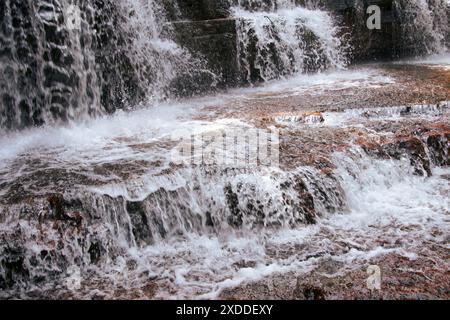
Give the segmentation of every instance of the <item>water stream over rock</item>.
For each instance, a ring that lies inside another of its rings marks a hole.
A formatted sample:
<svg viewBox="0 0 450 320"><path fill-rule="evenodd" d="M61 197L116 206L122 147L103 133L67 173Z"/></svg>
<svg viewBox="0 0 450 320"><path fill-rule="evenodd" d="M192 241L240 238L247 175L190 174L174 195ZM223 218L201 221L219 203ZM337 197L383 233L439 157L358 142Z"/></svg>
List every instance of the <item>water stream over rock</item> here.
<svg viewBox="0 0 450 320"><path fill-rule="evenodd" d="M421 39L414 52L418 58L393 62L350 65L349 47L339 15L326 6L327 1L218 1L208 6L188 2L147 0L107 1L28 1L4 0L0 5L0 72L0 298L305 298L305 279L316 280L328 298L367 297L369 290L360 286L350 290L333 287L372 264L381 264L389 279L398 263L417 263L415 271L427 270L429 258L435 271L429 283L413 279L415 291L425 290L428 297L448 298L442 280L448 267L450 147L450 63L445 41L448 31L445 2L420 0L416 6L397 0L391 6L406 21L401 38L406 49L419 39L407 37L413 31ZM225 33L235 44L236 83L247 84L245 88L220 89L224 76L212 68L211 56L178 43L177 32L184 23L211 36L224 21L233 21L235 33ZM219 165L204 155L180 154L192 142L208 147L208 137L226 137L230 135L243 144L231 152L224 144L215 149L214 156L238 161ZM276 146L277 162L250 161L250 132L258 132ZM386 283L386 297L403 298L393 283ZM80 10L76 20L68 23L67 6Z"/></svg>

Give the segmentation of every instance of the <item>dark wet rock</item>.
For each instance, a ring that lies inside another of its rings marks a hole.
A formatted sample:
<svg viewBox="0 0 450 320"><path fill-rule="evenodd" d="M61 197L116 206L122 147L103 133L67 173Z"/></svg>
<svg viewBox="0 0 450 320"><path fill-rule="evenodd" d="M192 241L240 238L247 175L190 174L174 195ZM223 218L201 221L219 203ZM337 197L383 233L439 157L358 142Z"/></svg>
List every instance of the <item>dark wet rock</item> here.
<svg viewBox="0 0 450 320"><path fill-rule="evenodd" d="M298 278L296 286L292 294L293 295L293 299L306 300L325 300L327 296L327 294L325 290L317 286L308 283L304 283L303 280Z"/></svg>
<svg viewBox="0 0 450 320"><path fill-rule="evenodd" d="M316 222L317 214L312 194L311 193L300 175L294 175L279 184L279 188L281 193L279 198L265 193L259 193L256 186L252 184L242 183L235 185L227 184L224 190L227 206L227 223L234 228L240 228L244 226L254 229L267 228L294 227L306 224L313 224Z"/></svg>
<svg viewBox="0 0 450 320"><path fill-rule="evenodd" d="M450 135L447 135L447 137L440 135L432 135L427 138L427 144L431 152L433 163L440 166L446 166L450 165L450 159L449 152L450 150L449 145L449 141Z"/></svg>
<svg viewBox="0 0 450 320"><path fill-rule="evenodd" d="M346 209L346 198L345 193L338 179L328 164L320 162L318 166L317 162L316 165L321 170L319 174L312 172L305 172L305 179L308 185L308 194L309 192L314 205L309 204L309 208L314 208L315 214L320 216L322 214L342 212ZM324 164L325 169L320 166Z"/></svg>
<svg viewBox="0 0 450 320"><path fill-rule="evenodd" d="M302 222L306 222L308 224L314 224L316 221L316 214L313 196L308 189L304 181L298 176L294 181L293 188L298 194L298 199L301 201L297 204L295 204L295 210L301 213L302 218ZM296 223L292 224L293 227Z"/></svg>
<svg viewBox="0 0 450 320"><path fill-rule="evenodd" d="M19 247L12 247L8 245L2 249L0 246L0 269L0 289L7 289L19 285L27 283L29 280L29 271L25 264L25 250Z"/></svg>
<svg viewBox="0 0 450 320"><path fill-rule="evenodd" d="M98 264L100 261L102 254L102 253L104 250L100 242L96 241L92 242L88 250L89 255L91 264Z"/></svg>
<svg viewBox="0 0 450 320"><path fill-rule="evenodd" d="M64 196L61 194L55 194L48 197L49 207L51 214L55 219L59 220L63 220L65 217L65 211L64 207L65 205Z"/></svg>
<svg viewBox="0 0 450 320"><path fill-rule="evenodd" d="M48 197L47 200L49 204L50 216L56 220L66 221L75 223L78 228L80 228L83 220L83 216L79 212L67 211L66 208L70 208L71 204L67 202L62 194L53 194Z"/></svg>
<svg viewBox="0 0 450 320"><path fill-rule="evenodd" d="M133 226L133 234L136 241L140 244L151 244L153 241L153 236L149 226L147 215L143 202L127 202L126 207L128 213L130 214L131 222Z"/></svg>
<svg viewBox="0 0 450 320"><path fill-rule="evenodd" d="M424 145L420 139L413 137L408 137L406 138L398 140L392 144L389 144L383 147L384 150L387 154L395 159L399 159L406 154L409 157L412 167L414 167L416 174L421 175L425 175L432 176L431 165Z"/></svg>
<svg viewBox="0 0 450 320"><path fill-rule="evenodd" d="M95 47L95 59L98 66L98 76L100 84L100 97L102 106L108 113L112 113L118 109L121 109L130 104L136 104L144 97L145 93L136 71L136 67L131 60L128 54L129 46L129 41L125 38L129 35L122 25L125 13L121 12L119 8L110 0L95 0L92 4L96 15L92 21L92 27L96 32L93 40Z"/></svg>
<svg viewBox="0 0 450 320"><path fill-rule="evenodd" d="M237 227L241 227L243 222L243 215L239 208L239 200L237 194L235 193L230 185L229 185L225 187L225 193L228 207L230 212L230 216L228 218L228 223L232 226Z"/></svg>
<svg viewBox="0 0 450 320"><path fill-rule="evenodd" d="M192 52L206 57L208 69L220 77L216 79L210 79L211 75L206 72L200 73L196 76L197 80L195 83L197 87L186 87L190 92L194 92L201 90L211 83L211 80L218 80L220 86L226 86L237 85L239 82L239 68L237 58L237 49L236 44L237 40L236 29L236 21L233 19L217 19L219 20L195 21L194 22L184 21L174 22L172 25L177 42ZM181 78L174 83L174 90L192 82L184 80Z"/></svg>
<svg viewBox="0 0 450 320"><path fill-rule="evenodd" d="M44 86L50 88L59 84L65 85L69 87L73 85L72 81L69 75L61 70L59 70L56 68L48 66L48 67L44 68L44 73L45 79Z"/></svg>
<svg viewBox="0 0 450 320"><path fill-rule="evenodd" d="M317 35L312 31L303 26L298 27L298 36L303 40L300 46L304 53L304 59L303 64L305 73L315 73L319 71L328 69L330 66L330 62L327 60L325 52L326 48L324 48Z"/></svg>
<svg viewBox="0 0 450 320"><path fill-rule="evenodd" d="M450 126L443 124L438 124L433 126L423 135L423 139L427 146L430 153L430 156L433 163L438 166L446 166L450 165Z"/></svg>
<svg viewBox="0 0 450 320"><path fill-rule="evenodd" d="M307 286L303 288L303 294L305 298L305 300L325 300L326 298L326 293L322 288L311 286Z"/></svg>
<svg viewBox="0 0 450 320"><path fill-rule="evenodd" d="M229 15L230 2L227 0L169 0L164 3L165 6L170 18L173 20L181 19L198 21L196 20L209 20L227 18Z"/></svg>
<svg viewBox="0 0 450 320"><path fill-rule="evenodd" d="M205 225L210 227L214 227L214 222L212 217L211 212L207 211L209 212L206 212L206 218Z"/></svg>

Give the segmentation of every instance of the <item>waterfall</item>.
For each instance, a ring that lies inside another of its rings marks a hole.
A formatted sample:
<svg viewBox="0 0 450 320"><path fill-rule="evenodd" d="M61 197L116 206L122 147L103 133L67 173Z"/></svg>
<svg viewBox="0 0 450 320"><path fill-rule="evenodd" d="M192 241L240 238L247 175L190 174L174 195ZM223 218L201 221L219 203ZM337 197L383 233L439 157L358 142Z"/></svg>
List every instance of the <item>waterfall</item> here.
<svg viewBox="0 0 450 320"><path fill-rule="evenodd" d="M346 62L341 41L337 36L338 28L330 13L317 9L310 9L296 4L296 1L285 0L281 1L238 1L236 6L232 9L233 14L238 20L238 51L241 70L245 81L265 81L297 73L322 71L331 68L341 68L345 66Z"/></svg>
<svg viewBox="0 0 450 320"><path fill-rule="evenodd" d="M192 94L179 86L200 90L191 84L202 79L210 85L215 81L214 75L208 70L200 55L195 57L171 40L171 30L167 18L166 2L155 0L129 0L125 1L97 0L93 1L75 0L54 1L50 0L5 0L0 5L1 20L0 39L2 46L0 53L0 128L15 129L32 126L86 119L122 108L132 107L143 101L162 101L177 92ZM74 28L71 19L77 24Z"/></svg>
<svg viewBox="0 0 450 320"><path fill-rule="evenodd" d="M0 128L13 129L82 120L123 109L134 108L140 104L153 104L163 100L202 93L215 88L222 74L215 74L209 69L208 59L217 60L215 51L208 47L206 56L201 50L185 48L176 42L177 34L172 22L189 23L209 32L207 26L198 20L236 18L236 34L226 36L237 38L236 55L225 62L235 71L227 80L229 84L266 81L298 73L318 72L347 65L351 48L334 13L324 10L329 4L322 0L230 0L204 3L154 0L128 0L124 1L98 0L89 1L81 0L4 0L0 5L1 28L0 33ZM395 0L393 4L399 30L395 36L399 52L418 54L445 52L449 34L448 5L444 0L421 0L417 1ZM365 33L365 16L361 0L355 0L358 27ZM359 36L355 31L354 50L362 49L367 38ZM72 18L78 25L74 28L70 27ZM191 41L196 43L201 35L196 35Z"/></svg>
<svg viewBox="0 0 450 320"><path fill-rule="evenodd" d="M172 32L167 15L167 2L155 0L125 0L118 4L120 10L128 14L122 27L128 36L128 56L136 72L137 79L141 88L146 94L146 98L160 101L168 97L178 89L183 92L183 88L177 87L177 81L182 81L185 87L192 87L191 83L198 81L198 76L202 74L210 76L213 82L214 75L208 70L204 62L199 56L195 56L172 40ZM181 17L182 15L176 4L173 4L176 16Z"/></svg>
<svg viewBox="0 0 450 320"><path fill-rule="evenodd" d="M448 49L447 44L450 31L450 24L448 14L449 3L445 0L418 0L414 1L404 0L394 0L393 5L394 11L399 21L400 44L401 51L405 51L410 54L416 55L437 54L446 52Z"/></svg>
<svg viewBox="0 0 450 320"><path fill-rule="evenodd" d="M1 45L0 58L0 127L16 128L53 122L57 120L67 121L67 120L93 116L102 112L98 109L99 97L98 82L91 35L92 31L89 22L93 16L92 7L84 2L79 3L80 12L76 12L79 25L76 29L68 28L66 11L69 6L78 2L42 0L5 0L0 3L0 16L1 20L0 41Z"/></svg>
<svg viewBox="0 0 450 320"><path fill-rule="evenodd" d="M224 289L277 274L324 271L325 262L334 260L342 273L366 266L378 252L417 254L418 248L447 245L450 184L449 127L450 101L434 101L445 97L448 66L430 65L420 61L358 66L342 71L349 64L347 34L362 45L354 50L383 46L386 39L399 41L388 53L434 54L447 51L449 31L447 3L442 0L384 0L383 14L393 9L393 27L398 33L366 29L366 0L339 1L339 8L326 5L330 0L0 0L0 298L118 298L128 294L134 298L214 298ZM226 61L232 85L276 81L239 89L213 91L222 75L210 66L213 59L216 66ZM72 266L83 276L78 288L70 285ZM264 153L280 161L268 164L253 152ZM362 41L375 34L380 38L370 44ZM219 158L233 160L225 165L214 163ZM145 297L153 284L159 293Z"/></svg>

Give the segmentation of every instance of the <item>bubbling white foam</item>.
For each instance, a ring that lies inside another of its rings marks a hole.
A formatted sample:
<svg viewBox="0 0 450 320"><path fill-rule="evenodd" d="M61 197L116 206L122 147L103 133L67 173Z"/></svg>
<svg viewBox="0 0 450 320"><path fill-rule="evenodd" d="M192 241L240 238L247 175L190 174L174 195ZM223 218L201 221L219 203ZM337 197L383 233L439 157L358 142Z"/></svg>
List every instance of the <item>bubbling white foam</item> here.
<svg viewBox="0 0 450 320"><path fill-rule="evenodd" d="M345 66L346 62L341 51L341 43L336 35L337 29L330 13L316 9L312 10L295 5L292 1L282 1L273 5L268 12L258 11L250 11L240 6L232 8L233 15L238 19L238 40L241 69L244 74L244 80L248 81L261 80L265 81L301 72L316 71L322 71L329 68L341 68Z"/></svg>

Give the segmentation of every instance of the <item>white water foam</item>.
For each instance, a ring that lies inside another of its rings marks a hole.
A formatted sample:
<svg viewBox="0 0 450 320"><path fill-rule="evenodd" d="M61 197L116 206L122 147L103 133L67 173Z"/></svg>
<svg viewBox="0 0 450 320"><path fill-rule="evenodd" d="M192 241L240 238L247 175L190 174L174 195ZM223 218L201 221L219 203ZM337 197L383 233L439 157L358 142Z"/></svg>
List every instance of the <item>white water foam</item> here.
<svg viewBox="0 0 450 320"><path fill-rule="evenodd" d="M416 249L425 241L442 241L449 233L448 222L450 189L446 175L450 174L448 169L433 168L434 177L427 178L414 176L408 160L373 160L356 148L349 154L335 154L333 160L348 203L348 209L319 217L316 225L287 228L286 224L278 232L272 228L263 228L256 231L246 228L238 232L186 232L179 234L176 230L167 238L141 248L128 239L125 231L117 237L121 257L114 262L110 260L100 269L94 266L86 267L85 275L93 272L97 280L103 277L112 282L111 288L100 288L94 284L74 293L86 298L111 290L119 284L132 291L148 281L156 281L160 287L157 298L217 298L223 290L250 281L256 281L277 273L293 272L298 277L313 269L324 259L330 258L345 264L345 268L358 268L370 258L393 252L412 258ZM205 98L182 104L169 104L154 108L116 115L108 119L99 119L83 124L57 128L41 128L1 137L2 165L30 153L43 158L48 153L56 153L56 163L79 168L79 163L85 164L145 156L164 157L168 149L161 149L162 154L148 153L138 154L129 147L128 143L160 141L181 125L197 130L210 130L230 126L229 122L206 122L193 120L201 107L212 105L220 107L224 100L219 96L215 101ZM354 73L348 72L328 76L300 77L297 91L312 85L331 87L338 84L353 86L367 77L385 83L387 79L376 73L362 71ZM238 174L233 179L234 186L247 182L255 185L258 193L280 198L278 184L285 180L285 173L270 171ZM142 194L129 194L129 190L117 188L100 188L96 191L102 195L123 196L129 200L142 200L146 194L162 187L173 191L186 182L183 176L180 180L152 180L142 182L153 187ZM203 199L225 199L217 196L222 186L220 180L200 181L200 199L196 199L192 191L189 206L201 208ZM126 229L129 224L119 209L108 211L118 226L101 226L99 234L108 233L102 229ZM269 83L267 87L246 89L250 92L288 88L287 83ZM129 267L129 260L135 260L137 267L132 271ZM434 228L443 232L436 237L429 231ZM44 248L37 246L30 249L38 252ZM22 223L32 236L32 228ZM235 97L244 92L239 90L233 93ZM216 207L225 207L224 203L218 202ZM280 210L274 202L272 210ZM351 250L342 250L343 244ZM180 203L168 204L176 207Z"/></svg>
<svg viewBox="0 0 450 320"><path fill-rule="evenodd" d="M263 85L250 88L233 89L221 94L177 102L160 103L156 105L148 105L143 109L127 112L120 111L113 115L102 118L89 120L82 123L71 123L65 126L49 126L24 130L20 132L0 132L0 159L4 164L6 160L11 160L23 153L53 149L64 150L60 157L70 159L76 158L85 151L90 153L95 159L108 158L108 154L117 147L117 154L123 157L135 155L128 148L122 149L122 141L135 143L144 142L148 143L171 135L173 131L181 128L195 130L212 130L222 127L227 123L214 123L202 121L194 121L193 117L202 114L202 108L208 107L220 109L225 103L259 94L274 93L278 95L299 95L307 91L312 91L319 94L325 90L335 90L357 87L361 85L370 86L388 85L393 83L393 79L374 70L368 69L358 69L312 75L298 75L285 80L271 81Z"/></svg>
<svg viewBox="0 0 450 320"><path fill-rule="evenodd" d="M424 57L422 57L394 62L397 64L407 63L408 64L423 65L438 69L446 70L450 70L450 54L446 53L448 54L435 54Z"/></svg>
<svg viewBox="0 0 450 320"><path fill-rule="evenodd" d="M275 274L291 272L296 276L301 276L315 268L324 259L332 259L346 265L339 272L360 268L367 260L390 253L397 253L409 259L415 259L415 251L426 241L443 241L445 236L449 234L450 186L443 176L450 174L449 169L434 169L434 177L424 178L413 175L408 161L370 159L360 150L354 148L353 155L335 154L335 161L349 204L349 210L319 220L316 225L295 229L274 231L264 230L256 234L250 232L244 235L230 234L219 237L212 235L187 235L182 241L174 240L157 244L140 251L132 250L131 255L139 261L140 271L147 270L151 276L159 278L162 289L156 297L163 298L217 298L224 289L234 287L248 282L261 280ZM131 285L145 280L129 273ZM442 231L440 236L430 234L432 228ZM116 276L123 276L128 271L124 268ZM342 251L342 244L352 249Z"/></svg>
<svg viewBox="0 0 450 320"><path fill-rule="evenodd" d="M316 71L321 71L331 68L342 68L346 64L341 51L341 41L336 37L337 29L330 14L320 10L312 10L295 5L292 1L284 1L275 3L267 12L257 11L250 11L240 6L234 7L232 11L234 16L239 19L238 30L238 39L241 68L245 74L244 79L248 81L261 80L266 81L301 72Z"/></svg>

